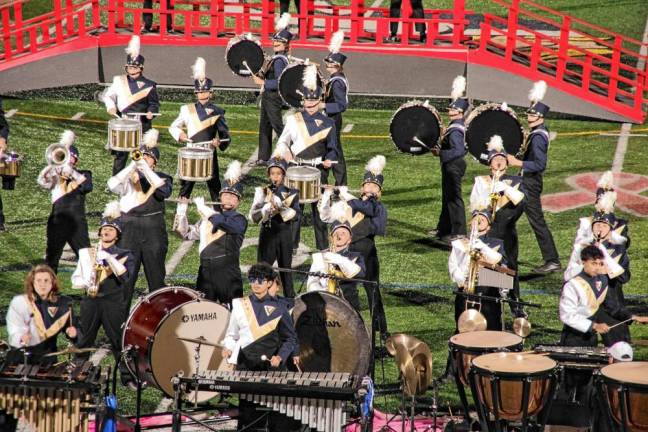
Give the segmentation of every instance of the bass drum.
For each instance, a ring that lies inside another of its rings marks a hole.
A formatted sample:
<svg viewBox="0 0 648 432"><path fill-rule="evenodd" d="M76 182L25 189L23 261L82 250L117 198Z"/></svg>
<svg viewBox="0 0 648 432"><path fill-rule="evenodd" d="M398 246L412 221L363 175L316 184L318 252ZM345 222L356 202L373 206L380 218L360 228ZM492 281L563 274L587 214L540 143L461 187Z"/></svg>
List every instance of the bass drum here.
<svg viewBox="0 0 648 432"><path fill-rule="evenodd" d="M415 155L419 155L427 153L431 151L433 147L438 146L441 137L443 133L439 115L435 108L427 102L411 101L400 106L393 116L390 123L390 137L399 152Z"/></svg>
<svg viewBox="0 0 648 432"><path fill-rule="evenodd" d="M261 47L257 41L252 39L246 35L240 35L229 40L225 54L225 58L228 65L234 74L244 77L251 77L250 70L256 75L263 67L265 59L263 51Z"/></svg>
<svg viewBox="0 0 648 432"><path fill-rule="evenodd" d="M218 344L224 337L229 320L229 312L223 305L203 299L199 292L183 287L167 287L155 291L140 299L132 309L125 325L122 338L123 348L134 347L136 361L127 363L129 370L143 381L159 389L168 397L174 397L173 385L170 380L181 371L186 378L192 376L196 373L195 344L179 340L178 337L191 338L204 337L209 343ZM222 357L220 348L203 344L200 349L200 362L197 367L200 371L220 369L226 367L226 362ZM204 402L218 395L213 392L190 392L183 395L186 400Z"/></svg>
<svg viewBox="0 0 648 432"><path fill-rule="evenodd" d="M303 294L296 298L292 314L300 345L300 366L303 372L347 372L361 377L366 375L370 364L371 348L369 334L361 317L347 301L333 294L322 291L316 291Z"/></svg>
<svg viewBox="0 0 648 432"><path fill-rule="evenodd" d="M289 106L295 108L300 108L302 105L302 97L298 91L300 92L303 85L303 74L307 65L304 63L294 63L289 65L284 69L279 78L278 85L279 93L284 103ZM323 87L323 79L318 67L317 72L317 82L319 87Z"/></svg>
<svg viewBox="0 0 648 432"><path fill-rule="evenodd" d="M508 154L515 155L519 153L525 140L525 131L513 110L509 107L494 103L488 103L480 106L472 111L468 116L466 120L466 127L465 138L468 150L473 157L482 164L488 164L487 158L488 156L487 144L493 135L498 135L502 138L504 147Z"/></svg>

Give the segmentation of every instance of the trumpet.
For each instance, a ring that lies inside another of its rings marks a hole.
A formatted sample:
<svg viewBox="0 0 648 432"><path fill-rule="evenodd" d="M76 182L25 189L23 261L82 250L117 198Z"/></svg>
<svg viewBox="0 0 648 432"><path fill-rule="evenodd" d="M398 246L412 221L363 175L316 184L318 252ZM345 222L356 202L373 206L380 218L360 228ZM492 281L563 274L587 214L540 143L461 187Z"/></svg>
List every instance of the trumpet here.
<svg viewBox="0 0 648 432"><path fill-rule="evenodd" d="M143 155L143 153L139 150L135 150L130 153L130 155L132 160L136 162L142 159Z"/></svg>
<svg viewBox="0 0 648 432"><path fill-rule="evenodd" d="M55 143L48 146L45 152L45 158L48 165L52 165L59 166L68 164L70 157L70 153L68 148L63 144L59 143Z"/></svg>

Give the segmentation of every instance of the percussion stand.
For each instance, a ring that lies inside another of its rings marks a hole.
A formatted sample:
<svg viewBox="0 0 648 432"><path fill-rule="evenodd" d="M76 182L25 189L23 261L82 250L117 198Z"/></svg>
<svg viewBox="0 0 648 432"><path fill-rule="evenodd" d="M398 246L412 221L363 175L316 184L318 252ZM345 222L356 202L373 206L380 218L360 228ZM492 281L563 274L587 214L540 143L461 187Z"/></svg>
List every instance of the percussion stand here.
<svg viewBox="0 0 648 432"><path fill-rule="evenodd" d="M143 382L136 373L134 373L129 369L130 375L134 378L136 385L136 406L135 423L121 415L116 415L117 420L128 425L128 427L132 427L134 432L138 432L142 431L140 422L141 412L141 397L143 389ZM127 346L121 353L117 361L113 370L112 381L112 393L116 396L117 377L117 373L121 364L126 364L128 360L132 360L134 370L138 371L138 356L134 354L135 348L131 346Z"/></svg>

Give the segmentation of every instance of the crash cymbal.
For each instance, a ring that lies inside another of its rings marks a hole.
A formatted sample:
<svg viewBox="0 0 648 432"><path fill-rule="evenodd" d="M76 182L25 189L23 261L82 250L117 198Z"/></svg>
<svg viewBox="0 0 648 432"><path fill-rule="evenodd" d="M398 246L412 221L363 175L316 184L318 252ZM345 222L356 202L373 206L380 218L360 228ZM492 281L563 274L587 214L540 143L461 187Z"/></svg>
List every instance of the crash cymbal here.
<svg viewBox="0 0 648 432"><path fill-rule="evenodd" d="M60 351L51 353L44 355L44 357L52 357L62 355L70 355L86 353L92 352L97 350L97 348L78 348L74 346L70 346Z"/></svg>
<svg viewBox="0 0 648 432"><path fill-rule="evenodd" d="M178 341L179 340L196 344L206 345L220 348L224 347L220 344L215 343L208 341L205 337L201 336L197 338L193 338L177 337Z"/></svg>
<svg viewBox="0 0 648 432"><path fill-rule="evenodd" d="M477 331L483 331L487 329L487 323L486 319L482 313L475 309L466 309L460 316L458 320L458 329L460 333L463 333Z"/></svg>
<svg viewBox="0 0 648 432"><path fill-rule="evenodd" d="M531 330L531 324L526 318L520 317L513 320L513 332L520 337L525 338L530 334Z"/></svg>

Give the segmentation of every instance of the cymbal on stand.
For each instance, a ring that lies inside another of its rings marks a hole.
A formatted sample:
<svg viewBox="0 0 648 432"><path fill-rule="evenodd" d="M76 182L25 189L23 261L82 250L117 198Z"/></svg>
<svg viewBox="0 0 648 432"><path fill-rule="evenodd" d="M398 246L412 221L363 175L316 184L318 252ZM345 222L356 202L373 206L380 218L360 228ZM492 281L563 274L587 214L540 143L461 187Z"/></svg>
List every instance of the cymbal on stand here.
<svg viewBox="0 0 648 432"><path fill-rule="evenodd" d="M458 323L458 329L460 333L463 333L477 331L483 331L487 329L487 321L484 315L479 311L475 309L467 309L459 316Z"/></svg>
<svg viewBox="0 0 648 432"><path fill-rule="evenodd" d="M202 336L201 336L197 338L193 338L177 337L178 341L179 340L196 344L206 345L221 348L223 348L223 345L211 342Z"/></svg>

